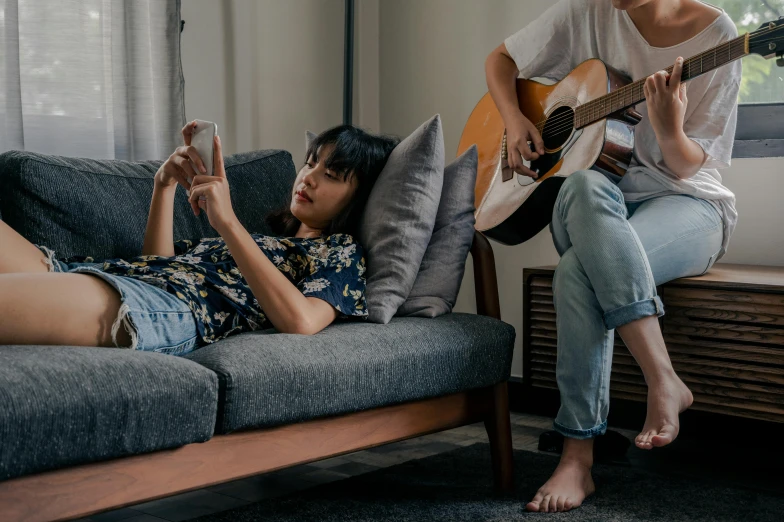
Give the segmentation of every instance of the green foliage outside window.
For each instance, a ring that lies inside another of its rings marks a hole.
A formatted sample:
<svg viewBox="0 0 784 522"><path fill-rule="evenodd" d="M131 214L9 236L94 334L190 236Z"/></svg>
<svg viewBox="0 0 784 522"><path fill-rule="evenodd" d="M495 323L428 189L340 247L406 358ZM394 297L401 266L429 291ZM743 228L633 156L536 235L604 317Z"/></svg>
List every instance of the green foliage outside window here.
<svg viewBox="0 0 784 522"><path fill-rule="evenodd" d="M753 55L743 59L743 75L739 103L747 103L784 102L784 68L778 67L775 60L766 60L759 56ZM784 14L784 0L711 0L707 2L725 10L730 17L735 23L740 34L757 30L763 23L776 20Z"/></svg>

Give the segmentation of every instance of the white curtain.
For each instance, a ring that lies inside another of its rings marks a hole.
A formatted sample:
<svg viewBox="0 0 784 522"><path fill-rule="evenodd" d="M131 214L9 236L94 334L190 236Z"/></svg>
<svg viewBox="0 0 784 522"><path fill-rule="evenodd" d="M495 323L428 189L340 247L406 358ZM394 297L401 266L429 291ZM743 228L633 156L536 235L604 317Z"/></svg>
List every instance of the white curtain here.
<svg viewBox="0 0 784 522"><path fill-rule="evenodd" d="M144 160L166 158L180 143L179 131L184 124L183 78L180 60L180 0L0 0L0 151L25 150L51 154L108 159Z"/></svg>

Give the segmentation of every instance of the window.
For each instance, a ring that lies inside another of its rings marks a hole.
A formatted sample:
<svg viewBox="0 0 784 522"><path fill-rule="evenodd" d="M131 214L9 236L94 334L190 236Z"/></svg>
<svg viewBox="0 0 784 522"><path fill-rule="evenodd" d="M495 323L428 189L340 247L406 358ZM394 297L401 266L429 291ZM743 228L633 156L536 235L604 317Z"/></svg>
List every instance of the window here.
<svg viewBox="0 0 784 522"><path fill-rule="evenodd" d="M734 157L784 156L784 67L777 66L776 60L765 59L756 54L743 59L743 76L739 101L739 118L734 153ZM708 0L713 4L724 9L736 24L739 34L756 31L763 23L780 19L780 23L784 24L784 0Z"/></svg>
<svg viewBox="0 0 784 522"><path fill-rule="evenodd" d="M184 123L181 70L179 63L180 1L90 0L0 0L0 147L0 151L23 150L59 155L139 160L165 158L180 142L179 131Z"/></svg>

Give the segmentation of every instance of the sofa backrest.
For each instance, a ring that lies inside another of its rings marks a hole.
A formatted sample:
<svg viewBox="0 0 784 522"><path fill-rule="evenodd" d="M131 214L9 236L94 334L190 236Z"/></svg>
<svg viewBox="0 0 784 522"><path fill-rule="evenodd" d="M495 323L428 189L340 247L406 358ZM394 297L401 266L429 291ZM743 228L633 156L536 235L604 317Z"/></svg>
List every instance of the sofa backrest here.
<svg viewBox="0 0 784 522"><path fill-rule="evenodd" d="M18 151L10 151L0 155L0 218L33 243L45 245L54 250L59 257L78 255L92 256L97 260L111 258L132 258L141 254L155 174L162 161L135 162L71 158ZM262 150L225 157L226 172L230 184L233 209L243 225L252 233L270 233L264 219L270 211L283 207L287 201L297 172L289 152L278 150ZM174 240L219 236L209 224L206 213L194 217L183 188L178 187L175 198Z"/></svg>

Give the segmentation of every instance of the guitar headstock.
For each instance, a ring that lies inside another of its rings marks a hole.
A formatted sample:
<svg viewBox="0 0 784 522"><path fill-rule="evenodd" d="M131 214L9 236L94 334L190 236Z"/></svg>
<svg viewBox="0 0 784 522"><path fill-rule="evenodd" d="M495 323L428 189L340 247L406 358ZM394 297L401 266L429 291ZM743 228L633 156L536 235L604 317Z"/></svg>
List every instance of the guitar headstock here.
<svg viewBox="0 0 784 522"><path fill-rule="evenodd" d="M784 16L777 20L765 23L756 31L749 34L749 52L758 54L768 59L778 57L777 64L784 67Z"/></svg>

